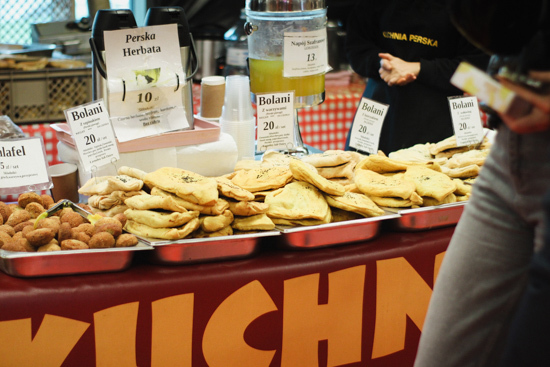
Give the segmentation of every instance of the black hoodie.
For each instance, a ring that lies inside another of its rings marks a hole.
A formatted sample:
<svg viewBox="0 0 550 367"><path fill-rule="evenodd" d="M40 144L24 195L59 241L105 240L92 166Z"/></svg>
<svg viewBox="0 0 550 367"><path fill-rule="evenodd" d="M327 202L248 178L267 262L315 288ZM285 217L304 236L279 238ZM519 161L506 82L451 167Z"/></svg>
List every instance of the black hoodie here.
<svg viewBox="0 0 550 367"><path fill-rule="evenodd" d="M462 91L451 85L449 81L460 61L465 60L485 70L490 56L476 48L462 36L451 22L444 0L359 0L348 21L346 48L347 56L353 71L369 79L363 96L382 103L389 104L389 108L383 125L378 149L387 154L393 151L422 143L435 143L454 134L447 96L463 95ZM380 60L378 53L389 53L408 62L420 62L421 70L416 80L404 86L388 86L379 76Z"/></svg>

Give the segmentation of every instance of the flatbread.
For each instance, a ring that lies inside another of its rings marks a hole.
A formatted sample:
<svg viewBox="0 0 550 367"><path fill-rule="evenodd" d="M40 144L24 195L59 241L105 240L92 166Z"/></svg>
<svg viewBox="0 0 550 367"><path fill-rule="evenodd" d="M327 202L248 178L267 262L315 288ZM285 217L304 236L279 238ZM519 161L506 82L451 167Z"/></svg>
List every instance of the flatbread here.
<svg viewBox="0 0 550 367"><path fill-rule="evenodd" d="M133 196L145 194L141 189L140 191L132 191L128 192L122 191L115 191L107 195L93 195L88 198L88 205L97 209L106 210L110 209L115 206L124 204L125 200Z"/></svg>
<svg viewBox="0 0 550 367"><path fill-rule="evenodd" d="M117 173L120 175L125 175L142 180L143 180L146 174L146 172L142 170L133 167L125 166L120 166L122 167L118 168Z"/></svg>
<svg viewBox="0 0 550 367"><path fill-rule="evenodd" d="M329 180L325 178L318 174L315 168L310 166L304 162L300 160L295 159L290 162L290 169L295 179L301 181L307 182L313 185L322 191L330 195L342 195L345 193L345 189L343 185Z"/></svg>
<svg viewBox="0 0 550 367"><path fill-rule="evenodd" d="M228 236L233 235L233 228L229 225L217 231L213 232L206 232L200 228L199 228L192 233L192 237L195 238L208 238L215 237Z"/></svg>
<svg viewBox="0 0 550 367"><path fill-rule="evenodd" d="M265 201L269 206L267 213L269 217L295 220L310 219L323 220L327 215L327 211L331 211L322 193L314 186L306 182L300 181L296 181L288 184L284 187L274 191L266 195Z"/></svg>
<svg viewBox="0 0 550 367"><path fill-rule="evenodd" d="M363 169L356 172L355 183L359 190L370 197L374 196L381 197L397 197L403 199L408 199L416 189L414 182L402 179L397 176L385 176L370 170Z"/></svg>
<svg viewBox="0 0 550 367"><path fill-rule="evenodd" d="M380 197L370 196L371 200L376 204L381 207L394 208L406 208L414 206L423 205L423 198L414 191L410 198L404 199L393 197Z"/></svg>
<svg viewBox="0 0 550 367"><path fill-rule="evenodd" d="M80 194L88 196L99 195L108 195L115 191L123 191L127 192L134 191L138 191L142 189L144 182L141 180L125 175L119 175L115 176L109 176L93 177L88 180L78 191Z"/></svg>
<svg viewBox="0 0 550 367"><path fill-rule="evenodd" d="M348 152L340 150L328 150L322 153L317 153L302 157L302 161L303 161L312 165L315 167L332 167L341 165L350 162L352 159L352 155Z"/></svg>
<svg viewBox="0 0 550 367"><path fill-rule="evenodd" d="M365 169L373 171L378 173L395 172L404 171L411 165L418 164L413 162L407 162L396 160L380 155L369 155L364 159L357 164L355 168L356 172L361 169Z"/></svg>
<svg viewBox="0 0 550 367"><path fill-rule="evenodd" d="M431 197L423 197L423 202L422 206L426 207L429 206L435 206L457 202L457 198L455 194L451 193L441 200L437 200Z"/></svg>
<svg viewBox="0 0 550 367"><path fill-rule="evenodd" d="M229 202L222 198L218 198L214 204L210 206L202 205L195 204L181 198L173 194L158 188L154 188L150 191L152 195L165 196L169 196L179 205L189 210L194 210L198 211L202 214L209 215L219 215L229 208Z"/></svg>
<svg viewBox="0 0 550 367"><path fill-rule="evenodd" d="M383 215L385 212L372 201L367 195L347 192L342 196L326 195L326 200L328 204L332 207L338 208L344 210L351 211L362 215L365 217L373 217Z"/></svg>
<svg viewBox="0 0 550 367"><path fill-rule="evenodd" d="M218 198L218 189L217 181L213 178L206 177L193 172L178 168L170 167L163 167L146 175L143 181L149 188L157 187L169 192L173 193L179 197L191 202L201 205L214 205Z"/></svg>
<svg viewBox="0 0 550 367"><path fill-rule="evenodd" d="M229 202L229 210L236 216L248 216L260 214L267 213L269 205L263 202L251 201L240 201L236 202Z"/></svg>
<svg viewBox="0 0 550 367"><path fill-rule="evenodd" d="M456 168L460 168L472 165L482 166L486 159L490 149L481 149L483 150L474 149L461 153L455 154L446 162L445 167L452 169Z"/></svg>
<svg viewBox="0 0 550 367"><path fill-rule="evenodd" d="M412 146L408 148L401 149L390 153L389 158L397 160L405 161L410 162L418 162L420 163L429 161L433 159L430 149L431 143L426 143L424 144L417 144Z"/></svg>
<svg viewBox="0 0 550 367"><path fill-rule="evenodd" d="M354 179L354 169L356 165L356 161L350 161L341 165L329 167L317 167L318 174L327 179L340 178Z"/></svg>
<svg viewBox="0 0 550 367"><path fill-rule="evenodd" d="M428 196L434 198L438 201L442 201L445 197L456 190L456 183L454 183L450 177L443 173L435 171L429 168L420 166L410 166L406 171L404 175L405 179L409 180L415 183L416 187L416 191L420 196L424 197Z"/></svg>
<svg viewBox="0 0 550 367"><path fill-rule="evenodd" d="M249 191L242 188L234 184L230 179L222 177L216 178L218 186L219 193L224 196L230 198L240 201L251 201L255 199L255 195Z"/></svg>
<svg viewBox="0 0 550 367"><path fill-rule="evenodd" d="M275 227L275 223L265 214L259 214L254 216L242 217L235 217L231 225L234 230L243 231L264 231L273 230Z"/></svg>
<svg viewBox="0 0 550 367"><path fill-rule="evenodd" d="M150 210L145 210L127 209L124 214L128 220L147 225L154 228L168 228L179 227L199 216L199 212L195 211L186 211L185 213L175 212L161 212Z"/></svg>
<svg viewBox="0 0 550 367"><path fill-rule="evenodd" d="M129 206L130 208L140 210L152 210L156 209L184 213L188 211L185 207L179 204L173 197L169 196L164 196L152 195L145 193L141 195L133 196L125 200L125 204Z"/></svg>
<svg viewBox="0 0 550 367"><path fill-rule="evenodd" d="M474 177L478 176L481 169L481 167L477 165L473 164L468 166L464 167L450 169L446 167L441 167L443 173L452 178L465 178Z"/></svg>
<svg viewBox="0 0 550 367"><path fill-rule="evenodd" d="M171 240L176 240L185 238L192 232L199 228L199 218L194 218L181 227L169 228L154 228L150 226L127 219L124 229L128 232L141 237Z"/></svg>
<svg viewBox="0 0 550 367"><path fill-rule="evenodd" d="M232 212L226 209L223 214L212 216L202 216L198 219L200 219L200 227L203 231L208 232L215 232L220 230L230 225L234 219L234 216Z"/></svg>
<svg viewBox="0 0 550 367"><path fill-rule="evenodd" d="M288 167L284 166L276 166L272 167L237 171L231 180L234 184L253 193L261 191L276 189L283 187L293 179L292 173Z"/></svg>

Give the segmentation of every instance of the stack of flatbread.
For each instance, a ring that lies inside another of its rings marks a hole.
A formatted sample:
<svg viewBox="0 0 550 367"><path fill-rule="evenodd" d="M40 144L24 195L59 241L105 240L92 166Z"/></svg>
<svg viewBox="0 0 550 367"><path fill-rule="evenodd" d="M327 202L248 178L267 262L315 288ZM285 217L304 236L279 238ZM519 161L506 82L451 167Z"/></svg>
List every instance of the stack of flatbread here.
<svg viewBox="0 0 550 367"><path fill-rule="evenodd" d="M128 208L125 204L126 199L136 195L140 195L144 193L143 188L144 182L140 177L144 172L134 168L123 166L118 169L116 176L91 177L79 190L80 194L88 196L88 204L91 208L93 213L99 213L103 215L112 217L117 214L122 213Z"/></svg>

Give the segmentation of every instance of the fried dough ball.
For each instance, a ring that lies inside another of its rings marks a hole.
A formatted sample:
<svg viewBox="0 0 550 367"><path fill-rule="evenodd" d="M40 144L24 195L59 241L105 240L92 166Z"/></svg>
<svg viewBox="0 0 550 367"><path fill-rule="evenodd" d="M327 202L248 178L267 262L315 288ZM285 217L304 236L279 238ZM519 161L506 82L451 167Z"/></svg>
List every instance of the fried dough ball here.
<svg viewBox="0 0 550 367"><path fill-rule="evenodd" d="M132 247L137 245L138 241L137 237L132 234L127 233L123 233L117 238L115 243L115 247Z"/></svg>
<svg viewBox="0 0 550 367"><path fill-rule="evenodd" d="M115 215L114 214L113 218L118 220L121 224L123 229L126 223L127 219L127 218L124 213L119 213Z"/></svg>
<svg viewBox="0 0 550 367"><path fill-rule="evenodd" d="M36 248L48 244L51 240L55 238L55 233L51 229L47 228L43 228L39 229L34 229L28 232L23 232L24 237L28 240L30 244Z"/></svg>
<svg viewBox="0 0 550 367"><path fill-rule="evenodd" d="M36 218L41 214L46 211L44 207L39 203L35 202L30 202L25 208L25 210L30 213L32 219Z"/></svg>
<svg viewBox="0 0 550 367"><path fill-rule="evenodd" d="M0 216L2 217L3 221L3 223L6 223L12 211L10 207L5 203L1 201L0 202Z"/></svg>
<svg viewBox="0 0 550 367"><path fill-rule="evenodd" d="M52 240L51 242L38 248L37 251L38 252L44 252L57 251L61 251L61 248L57 242L57 240Z"/></svg>
<svg viewBox="0 0 550 367"><path fill-rule="evenodd" d="M28 221L31 219L30 213L24 210L15 210L9 217L5 224L15 227L18 224L23 222Z"/></svg>
<svg viewBox="0 0 550 367"><path fill-rule="evenodd" d="M4 244L12 240L12 235L11 237L8 233L1 231L0 232L0 250Z"/></svg>
<svg viewBox="0 0 550 367"><path fill-rule="evenodd" d="M7 225L3 224L5 225L0 225L0 232L4 232L8 234L11 238L15 233L15 231L12 226Z"/></svg>
<svg viewBox="0 0 550 367"><path fill-rule="evenodd" d="M28 192L26 193L20 194L18 198L18 204L21 208L25 209L28 204L32 202L36 202L42 205L43 203L41 196L35 192Z"/></svg>
<svg viewBox="0 0 550 367"><path fill-rule="evenodd" d="M59 243L61 243L66 240L72 239L72 229L69 223L61 223L58 232L58 236L57 238Z"/></svg>
<svg viewBox="0 0 550 367"><path fill-rule="evenodd" d="M25 227L30 226L34 226L34 222L31 220L27 220L29 221L22 222L13 227L15 232L21 232Z"/></svg>
<svg viewBox="0 0 550 367"><path fill-rule="evenodd" d="M122 234L122 225L119 220L112 217L104 217L99 219L94 223L95 233L106 232L110 233L115 238Z"/></svg>
<svg viewBox="0 0 550 367"><path fill-rule="evenodd" d="M75 211L71 208L69 207L65 207L55 212L54 215L60 217L60 218L64 216L66 214Z"/></svg>
<svg viewBox="0 0 550 367"><path fill-rule="evenodd" d="M11 210L11 213L10 214L17 210L21 210L22 209L18 204L14 203L9 203L11 204L7 204L9 209Z"/></svg>
<svg viewBox="0 0 550 367"><path fill-rule="evenodd" d="M90 239L91 237L87 234L84 232L80 232L76 231L76 233L74 227L72 230L72 238L83 242L87 244L89 244Z"/></svg>
<svg viewBox="0 0 550 367"><path fill-rule="evenodd" d="M20 231L18 233L17 231L14 235L13 237L12 235L12 239L19 239L23 238L22 232Z"/></svg>
<svg viewBox="0 0 550 367"><path fill-rule="evenodd" d="M82 232L89 236L90 238L95 233L95 229L93 224L89 223L83 223L79 225L79 226L72 229L73 233L78 232Z"/></svg>
<svg viewBox="0 0 550 367"><path fill-rule="evenodd" d="M2 216L0 214L0 225L3 225L4 221Z"/></svg>
<svg viewBox="0 0 550 367"><path fill-rule="evenodd" d="M85 243L84 242L73 239L69 239L62 241L60 246L62 250L74 250L89 249L89 246Z"/></svg>
<svg viewBox="0 0 550 367"><path fill-rule="evenodd" d="M80 203L76 205L80 206L79 207L91 213L92 213L92 208L88 204Z"/></svg>
<svg viewBox="0 0 550 367"><path fill-rule="evenodd" d="M54 200L51 196L46 194L42 194L41 196L42 200L42 204L44 208L49 208L51 205L55 204Z"/></svg>
<svg viewBox="0 0 550 367"><path fill-rule="evenodd" d="M49 218L44 218L37 221L36 224L36 229L44 228L48 228L50 229L57 235L59 228L61 224L59 218L57 217L47 217Z"/></svg>
<svg viewBox="0 0 550 367"><path fill-rule="evenodd" d="M115 246L115 239L110 233L106 232L98 232L100 233L95 233L90 239L90 240L88 244L90 248L110 248Z"/></svg>
<svg viewBox="0 0 550 367"><path fill-rule="evenodd" d="M13 239L2 246L2 250L10 251L25 252L34 252L37 250L32 246L30 245L29 241L23 238L16 238L18 239Z"/></svg>
<svg viewBox="0 0 550 367"><path fill-rule="evenodd" d="M86 220L79 214L73 211L69 212L67 212L61 215L61 222L64 223L69 223L72 229L73 228L77 227L81 224L85 223Z"/></svg>

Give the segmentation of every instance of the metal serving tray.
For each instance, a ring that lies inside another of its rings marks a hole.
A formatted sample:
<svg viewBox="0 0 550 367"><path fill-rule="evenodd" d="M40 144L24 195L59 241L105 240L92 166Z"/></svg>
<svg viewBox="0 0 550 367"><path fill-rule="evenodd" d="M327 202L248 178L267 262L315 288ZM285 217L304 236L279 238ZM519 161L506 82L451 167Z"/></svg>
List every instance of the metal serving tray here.
<svg viewBox="0 0 550 367"><path fill-rule="evenodd" d="M449 226L457 224L461 216L467 202L459 202L457 203L445 204L437 206L424 207L420 208L397 210L399 216L393 219L390 223L393 229L407 231L418 231L431 229Z"/></svg>
<svg viewBox="0 0 550 367"><path fill-rule="evenodd" d="M172 241L140 238L140 240L146 242L155 249L149 254L152 261L159 264L187 264L245 258L253 255L257 251L260 241L263 237L276 236L280 235L280 231L268 231L249 234L243 234L206 238L195 238Z"/></svg>
<svg viewBox="0 0 550 367"><path fill-rule="evenodd" d="M286 247L298 249L309 249L341 245L356 242L369 240L375 237L379 232L382 221L398 218L400 214L393 214L389 213L378 217L364 218L312 226L296 227L277 227L281 232L281 244Z"/></svg>
<svg viewBox="0 0 550 367"><path fill-rule="evenodd" d="M36 277L92 273L121 271L127 269L131 263L135 251L144 250L150 250L153 248L143 243L139 243L134 247L79 250L67 250L47 252L16 252L0 250L0 269L7 274L16 277Z"/></svg>
<svg viewBox="0 0 550 367"><path fill-rule="evenodd" d="M0 249L0 270L11 276L22 277L34 277L64 275L121 271L129 267L135 251L146 250L152 250L152 247L140 241L136 246L129 247L77 250L66 250L46 252L13 252ZM49 215L68 206L86 219L90 213L68 199L60 201L47 211Z"/></svg>

